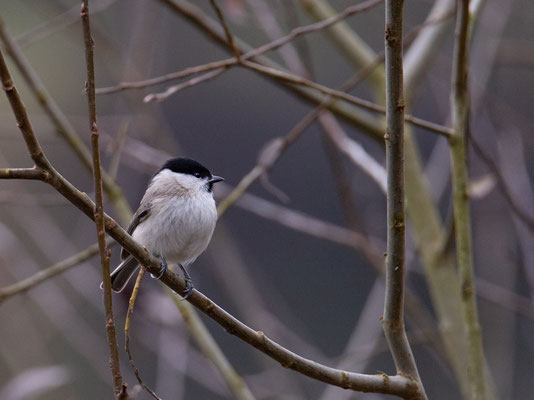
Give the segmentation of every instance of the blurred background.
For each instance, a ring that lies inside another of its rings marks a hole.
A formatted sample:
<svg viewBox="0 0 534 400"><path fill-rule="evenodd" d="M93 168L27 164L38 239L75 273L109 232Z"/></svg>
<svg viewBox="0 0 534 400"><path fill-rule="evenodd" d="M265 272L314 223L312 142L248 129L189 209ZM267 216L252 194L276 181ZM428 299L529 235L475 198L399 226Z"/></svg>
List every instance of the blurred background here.
<svg viewBox="0 0 534 400"><path fill-rule="evenodd" d="M197 289L238 318L298 354L328 365L363 373L396 373L379 323L383 308L382 257L385 250L385 196L380 185L385 160L380 115L346 104L344 118L340 107L310 124L277 160L266 179L257 180L221 217L208 250L189 268ZM472 38L470 68L472 111L469 164L475 272L484 348L497 399L525 399L531 397L534 353L534 270L532 170L534 166L532 95L534 91L534 3L527 0L473 2L477 16ZM248 68L234 67L211 79L157 101L144 102L145 95L163 92L180 80L96 96L104 166L115 178L134 211L149 178L168 157L179 155L195 158L226 180L215 192L219 203L257 163L258 157L272 139L286 136L317 105L292 86ZM0 303L0 399L110 399L112 392L104 321L100 267L97 256ZM435 266L452 269L449 255L454 253L448 144L441 135L412 125L408 169L416 163L422 171L408 171L408 286L411 306L407 313L408 333L428 396L434 399L462 399L462 350L447 347L443 334L456 326L447 326L443 304L448 301ZM156 77L232 56L231 52L193 22L195 16L211 22L225 41L217 16L209 1L91 0L90 5L96 62L96 81L99 88ZM27 61L26 71L35 75L86 146L89 142L86 98L83 94L86 72L78 2L66 0L0 1L4 50L9 39ZM50 187L40 182L3 180L0 187L0 290L84 250L96 241L94 224ZM178 310L159 282L148 278L143 281L131 327L131 351L145 383L164 399L234 399L220 373L194 344ZM440 125L450 126L449 98L454 22L454 0L410 0L405 5L407 112ZM336 89L379 57L383 47L383 3L343 20L342 31L321 30L296 38L286 46L263 55L263 61ZM211 320L201 317L221 349L257 399L385 399L389 396L350 392L318 382L291 371L227 333ZM328 17L326 0L218 0L236 43L246 51L287 34L294 28ZM92 174L62 137L12 57L6 56L14 81L24 101L38 137L50 161L65 178L92 196ZM32 165L5 96L0 96L0 167L28 167ZM132 394L137 384L124 351L123 326L131 287L113 297L123 374ZM365 75L349 93L379 103L383 102L381 63L374 73ZM423 229L436 221L441 242L438 256L432 252L436 244ZM129 222L112 201L106 201L106 211L127 227ZM330 1L331 12L339 13L356 1ZM119 248L112 246L112 267L118 263ZM424 203L433 205L436 219L429 218ZM361 112L372 124L358 123ZM144 391L137 398L150 398Z"/></svg>

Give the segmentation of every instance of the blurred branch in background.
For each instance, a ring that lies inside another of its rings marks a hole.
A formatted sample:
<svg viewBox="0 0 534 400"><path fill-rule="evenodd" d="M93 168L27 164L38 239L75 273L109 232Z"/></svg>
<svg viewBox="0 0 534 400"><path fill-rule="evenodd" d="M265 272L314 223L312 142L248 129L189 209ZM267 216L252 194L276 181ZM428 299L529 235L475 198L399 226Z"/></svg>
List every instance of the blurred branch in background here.
<svg viewBox="0 0 534 400"><path fill-rule="evenodd" d="M481 330L478 317L473 265L471 219L469 199L467 188L468 173L467 166L467 144L470 125L470 105L468 83L468 60L470 37L470 29L471 18L469 10L469 0L458 0L457 5L457 15L451 89L452 125L455 133L450 139L452 174L454 219L455 229L456 256L458 268L460 289L462 294L462 308L465 327L467 334L467 356L471 398L475 400L486 400L486 389L484 359Z"/></svg>
<svg viewBox="0 0 534 400"><path fill-rule="evenodd" d="M42 270L35 274L23 280L8 286L0 288L0 304L11 296L23 293L35 286L68 270L69 269L86 261L97 255L99 251L99 246L97 242L86 249L77 254L47 268ZM109 240L106 246L111 246L116 243L113 241Z"/></svg>

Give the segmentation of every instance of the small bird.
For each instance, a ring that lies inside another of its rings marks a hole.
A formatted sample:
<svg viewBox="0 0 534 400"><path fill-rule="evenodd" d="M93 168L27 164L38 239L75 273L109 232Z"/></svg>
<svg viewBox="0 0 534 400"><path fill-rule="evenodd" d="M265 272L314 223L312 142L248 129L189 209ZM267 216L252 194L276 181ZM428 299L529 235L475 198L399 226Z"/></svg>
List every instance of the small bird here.
<svg viewBox="0 0 534 400"><path fill-rule="evenodd" d="M183 272L187 285L183 297L188 298L193 290L192 281L186 269L208 246L215 228L217 217L217 212L212 190L214 184L225 179L211 174L208 169L198 162L187 158L174 158L167 161L152 178L127 230L129 234L152 254L161 259L162 265L161 272L157 279L162 277L167 268L167 262L178 265ZM123 248L121 252L122 263L111 273L111 287L116 292L122 291L139 266L137 260Z"/></svg>

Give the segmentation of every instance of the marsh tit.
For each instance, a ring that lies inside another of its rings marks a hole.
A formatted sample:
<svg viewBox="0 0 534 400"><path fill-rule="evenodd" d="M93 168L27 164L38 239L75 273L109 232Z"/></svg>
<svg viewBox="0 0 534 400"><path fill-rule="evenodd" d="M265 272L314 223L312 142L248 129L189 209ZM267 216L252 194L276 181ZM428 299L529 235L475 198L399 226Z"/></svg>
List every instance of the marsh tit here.
<svg viewBox="0 0 534 400"><path fill-rule="evenodd" d="M152 254L162 260L162 269L158 280L167 269L167 262L178 265L183 271L187 286L183 296L187 298L191 295L193 288L191 279L186 269L208 246L216 225L217 213L212 191L214 184L224 179L213 175L208 169L196 161L185 158L174 158L165 162L161 169L153 176L127 230L129 234ZM117 292L122 291L139 266L137 260L123 248L121 254L122 263L111 273L111 288Z"/></svg>

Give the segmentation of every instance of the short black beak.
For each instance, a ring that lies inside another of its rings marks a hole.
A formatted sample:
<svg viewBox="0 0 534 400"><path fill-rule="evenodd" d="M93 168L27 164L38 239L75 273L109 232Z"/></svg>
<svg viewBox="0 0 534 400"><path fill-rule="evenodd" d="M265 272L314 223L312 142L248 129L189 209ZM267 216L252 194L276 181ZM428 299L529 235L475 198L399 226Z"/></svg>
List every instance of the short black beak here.
<svg viewBox="0 0 534 400"><path fill-rule="evenodd" d="M217 176L212 176L212 178L207 182L211 184L212 184L222 181L224 181L224 178Z"/></svg>

